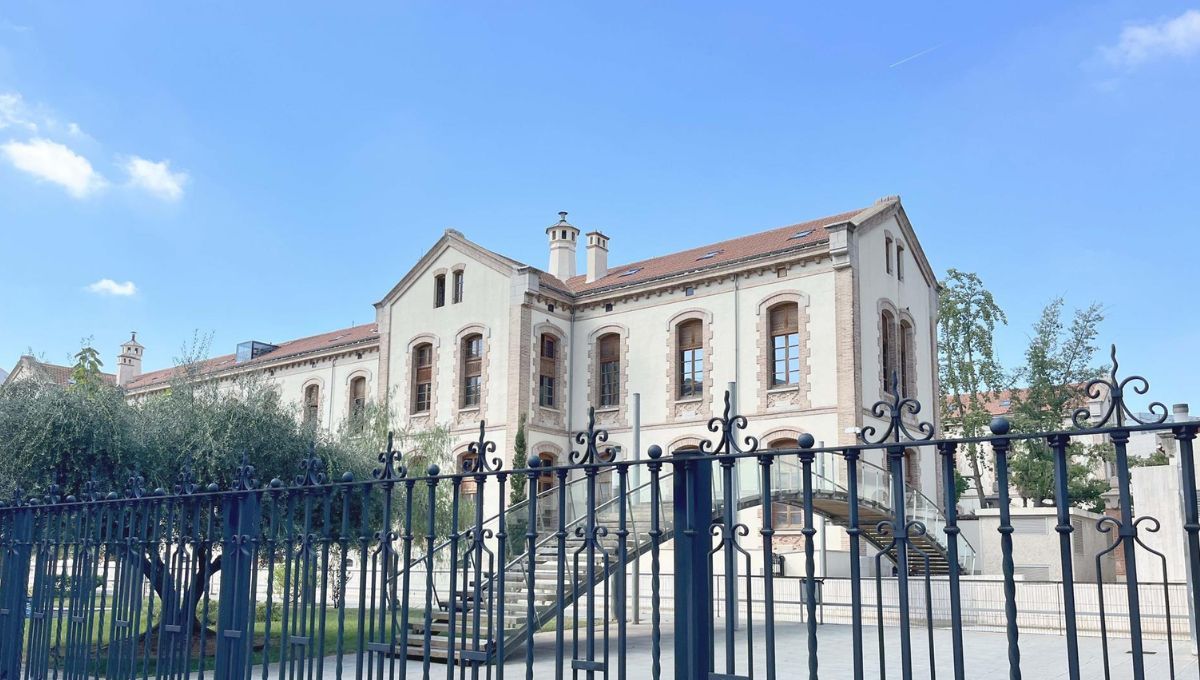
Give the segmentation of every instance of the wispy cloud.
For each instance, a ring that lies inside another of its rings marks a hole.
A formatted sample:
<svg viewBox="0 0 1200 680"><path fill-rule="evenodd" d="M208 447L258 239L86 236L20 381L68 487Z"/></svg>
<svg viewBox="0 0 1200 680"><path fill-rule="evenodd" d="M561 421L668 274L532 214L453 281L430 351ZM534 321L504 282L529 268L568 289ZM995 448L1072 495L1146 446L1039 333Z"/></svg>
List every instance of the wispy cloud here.
<svg viewBox="0 0 1200 680"><path fill-rule="evenodd" d="M894 68L908 62L930 53L940 48L942 45L938 44L915 53L897 61L889 65L888 68Z"/></svg>
<svg viewBox="0 0 1200 680"><path fill-rule="evenodd" d="M32 31L31 27L24 25L16 24L0 16L0 31L4 31L16 33L24 33Z"/></svg>
<svg viewBox="0 0 1200 680"><path fill-rule="evenodd" d="M0 150L14 167L39 179L60 185L74 198L85 198L105 187L107 182L92 166L88 160L65 145L42 138L35 138L27 142L10 141L0 146Z"/></svg>
<svg viewBox="0 0 1200 680"><path fill-rule="evenodd" d="M1113 65L1130 68L1163 58L1186 58L1200 53L1200 9L1190 9L1178 16L1153 22L1127 25L1122 31L1115 45L1102 48L1101 52L1107 61Z"/></svg>
<svg viewBox="0 0 1200 680"><path fill-rule="evenodd" d="M182 197L184 184L189 180L186 172L172 172L169 166L169 161L154 162L137 156L132 156L125 161L125 169L128 174L130 185L144 190L161 199L169 201L177 201Z"/></svg>
<svg viewBox="0 0 1200 680"><path fill-rule="evenodd" d="M120 283L108 278L105 278L92 283L85 288L90 292L101 295L118 296L125 297L134 295L137 291L135 284L131 281Z"/></svg>
<svg viewBox="0 0 1200 680"><path fill-rule="evenodd" d="M0 130L14 128L34 133L38 132L38 126L20 94L15 92L0 92Z"/></svg>

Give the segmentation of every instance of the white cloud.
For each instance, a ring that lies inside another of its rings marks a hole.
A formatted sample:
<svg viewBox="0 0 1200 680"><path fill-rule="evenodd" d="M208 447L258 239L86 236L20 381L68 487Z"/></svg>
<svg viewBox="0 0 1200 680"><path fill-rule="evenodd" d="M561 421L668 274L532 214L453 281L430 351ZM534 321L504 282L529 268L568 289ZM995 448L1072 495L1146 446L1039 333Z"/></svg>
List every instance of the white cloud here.
<svg viewBox="0 0 1200 680"><path fill-rule="evenodd" d="M87 291L101 295L124 296L133 296L137 291L135 284L131 281L120 283L108 278L104 278L87 286Z"/></svg>
<svg viewBox="0 0 1200 680"><path fill-rule="evenodd" d="M1149 23L1130 25L1123 29L1115 46L1103 48L1102 53L1109 62L1115 65L1130 68L1164 57L1187 57L1200 53L1200 10L1191 9L1176 17Z"/></svg>
<svg viewBox="0 0 1200 680"><path fill-rule="evenodd" d="M129 183L133 186L143 189L164 200L175 201L182 197L184 184L189 180L186 172L172 172L169 167L169 161L154 162L133 155L126 161L125 168L129 175Z"/></svg>
<svg viewBox="0 0 1200 680"><path fill-rule="evenodd" d="M101 189L107 184L104 178L94 169L89 161L66 146L46 139L35 138L27 142L10 141L0 146L0 150L5 154L14 167L40 179L60 185L76 198L84 198Z"/></svg>
<svg viewBox="0 0 1200 680"><path fill-rule="evenodd" d="M38 128L21 95L15 92L0 92L0 130L12 127L36 133Z"/></svg>

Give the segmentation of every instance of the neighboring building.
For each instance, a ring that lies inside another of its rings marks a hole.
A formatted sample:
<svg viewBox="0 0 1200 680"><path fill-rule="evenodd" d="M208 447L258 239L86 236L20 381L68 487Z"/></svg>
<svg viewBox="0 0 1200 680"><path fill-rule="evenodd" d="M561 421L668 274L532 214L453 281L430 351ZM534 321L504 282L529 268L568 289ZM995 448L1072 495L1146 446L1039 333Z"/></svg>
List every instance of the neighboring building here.
<svg viewBox="0 0 1200 680"><path fill-rule="evenodd" d="M55 384L61 386L67 386L73 383L72 374L74 368L38 361L34 356L25 355L20 357L13 370L4 377L0 384L5 384L22 380L32 380L46 384ZM114 385L117 381L117 375L106 373L101 373L102 380Z"/></svg>
<svg viewBox="0 0 1200 680"><path fill-rule="evenodd" d="M573 443L569 433L586 428L589 405L622 457L632 456L632 394L640 394L641 445L660 444L667 452L698 445L708 419L721 414L725 387L734 384L736 404L764 446L790 445L806 431L827 445L852 443L862 425L885 425L871 416L869 406L888 395L891 374L899 375L899 391L931 405L936 403L936 337L937 281L898 197L887 197L867 207L633 263L609 266L610 238L597 230L584 234L561 214L558 222L547 228L549 267L545 271L480 247L451 229L375 305L376 323L277 344L245 342L236 353L211 359L189 370L207 379L227 380L250 371L266 376L308 417L333 430L364 400L387 400L402 428L450 427L460 461L483 420L503 456L511 456L519 414L527 415L528 453L549 463L564 462ZM120 383L133 396L141 399L167 388L176 368L142 374L143 347L131 338L118 360ZM932 449L908 456L908 484L938 498L938 462ZM800 512L781 505L777 517L781 553L800 543ZM833 552L846 549L844 531L822 537ZM580 246L585 250L586 269L576 272ZM749 510L746 522L759 522L758 510ZM936 408L921 414L936 421Z"/></svg>

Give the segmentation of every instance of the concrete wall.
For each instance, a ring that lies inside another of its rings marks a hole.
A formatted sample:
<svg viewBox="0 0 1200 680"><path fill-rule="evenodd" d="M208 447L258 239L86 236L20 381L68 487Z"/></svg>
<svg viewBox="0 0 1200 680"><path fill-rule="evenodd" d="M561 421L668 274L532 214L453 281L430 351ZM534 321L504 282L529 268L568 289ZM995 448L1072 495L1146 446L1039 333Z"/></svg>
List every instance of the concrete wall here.
<svg viewBox="0 0 1200 680"><path fill-rule="evenodd" d="M1011 508L1014 565L1016 573L1030 580L1061 580L1060 536L1056 529L1056 509L1052 507L1035 508ZM1073 508L1069 517L1074 530L1071 534L1073 577L1077 582L1096 582L1095 556L1110 545L1112 533L1102 533L1095 528L1101 515ZM984 509L976 513L977 532L973 533L979 571L983 575L1002 575L999 509ZM1113 579L1113 562L1110 555L1102 560L1101 580L1108 581Z"/></svg>

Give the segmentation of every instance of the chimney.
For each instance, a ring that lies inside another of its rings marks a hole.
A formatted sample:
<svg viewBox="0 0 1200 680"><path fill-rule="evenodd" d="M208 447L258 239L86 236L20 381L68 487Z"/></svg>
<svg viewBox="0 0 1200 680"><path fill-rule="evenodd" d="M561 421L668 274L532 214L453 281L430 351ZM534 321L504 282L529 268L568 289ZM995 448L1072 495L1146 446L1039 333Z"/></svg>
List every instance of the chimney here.
<svg viewBox="0 0 1200 680"><path fill-rule="evenodd" d="M121 351L118 357L117 384L123 387L142 374L143 346L136 341L136 330L131 335L131 339L121 345Z"/></svg>
<svg viewBox="0 0 1200 680"><path fill-rule="evenodd" d="M548 273L556 278L564 281L575 276L576 268L576 249L579 230L566 221L567 211L560 211L560 221L547 228L546 232L549 238L550 250Z"/></svg>
<svg viewBox="0 0 1200 680"><path fill-rule="evenodd" d="M608 270L607 260L608 252L608 237L598 231L594 231L587 234L587 261L586 282L590 283L604 277Z"/></svg>

